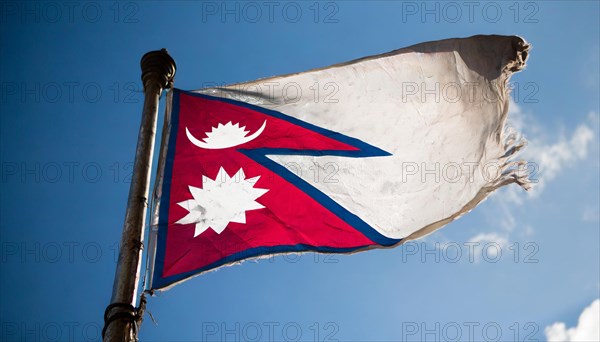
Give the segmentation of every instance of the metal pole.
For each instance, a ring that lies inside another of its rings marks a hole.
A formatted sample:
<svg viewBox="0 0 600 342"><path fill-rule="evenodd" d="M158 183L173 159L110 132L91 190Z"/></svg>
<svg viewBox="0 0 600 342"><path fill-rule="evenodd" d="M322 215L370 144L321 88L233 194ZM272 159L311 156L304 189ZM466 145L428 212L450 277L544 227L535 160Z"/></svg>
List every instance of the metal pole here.
<svg viewBox="0 0 600 342"><path fill-rule="evenodd" d="M152 160L155 140L158 112L159 99L163 89L171 87L176 69L175 62L169 55L166 49L146 53L141 60L142 78L145 96L141 124L138 137L132 180L130 188L116 271L114 281L111 302L105 313L105 328L103 337L104 341L119 342L137 340L136 317L136 304L144 237L144 225L147 211Z"/></svg>

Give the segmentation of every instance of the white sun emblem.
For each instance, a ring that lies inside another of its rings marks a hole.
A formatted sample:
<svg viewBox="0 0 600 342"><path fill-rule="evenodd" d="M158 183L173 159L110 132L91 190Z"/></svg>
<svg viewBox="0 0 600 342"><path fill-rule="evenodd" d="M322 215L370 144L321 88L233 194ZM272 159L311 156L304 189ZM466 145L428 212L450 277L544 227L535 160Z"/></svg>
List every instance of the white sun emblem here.
<svg viewBox="0 0 600 342"><path fill-rule="evenodd" d="M188 186L193 198L189 200L177 203L190 212L184 217L175 223L180 224L195 224L195 229L194 238L209 228L212 228L216 233L220 234L227 226L231 222L242 223L246 224L246 211L264 208L264 206L254 200L268 191L268 189L262 189L253 187L261 176L245 179L244 171L240 168L234 177L230 177L225 170L221 167L215 180L213 180L203 175L203 188L199 188Z"/></svg>

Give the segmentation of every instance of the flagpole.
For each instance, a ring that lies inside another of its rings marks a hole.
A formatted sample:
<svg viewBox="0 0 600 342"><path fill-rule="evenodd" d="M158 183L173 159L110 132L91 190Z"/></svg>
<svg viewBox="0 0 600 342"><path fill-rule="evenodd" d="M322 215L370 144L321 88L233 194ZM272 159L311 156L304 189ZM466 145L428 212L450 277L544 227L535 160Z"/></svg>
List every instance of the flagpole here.
<svg viewBox="0 0 600 342"><path fill-rule="evenodd" d="M104 317L105 321L103 336L103 341L119 342L137 340L137 323L140 319L136 305L144 236L144 225L147 211L152 162L157 124L159 100L163 89L171 87L176 70L175 62L168 53L166 49L146 53L141 60L142 78L144 89L144 102L135 158L132 181L130 187L128 200L112 294L111 303L106 309Z"/></svg>

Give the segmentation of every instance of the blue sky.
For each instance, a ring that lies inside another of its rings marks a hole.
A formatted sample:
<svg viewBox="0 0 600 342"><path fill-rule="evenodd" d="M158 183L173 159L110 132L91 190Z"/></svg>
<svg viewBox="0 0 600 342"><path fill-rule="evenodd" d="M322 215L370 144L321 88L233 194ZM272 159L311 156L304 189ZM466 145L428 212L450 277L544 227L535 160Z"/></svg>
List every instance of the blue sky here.
<svg viewBox="0 0 600 342"><path fill-rule="evenodd" d="M538 165L538 187L528 194L516 189L503 189L467 215L411 246L345 256L301 255L250 262L197 277L149 300L148 308L158 322L157 327L147 316L139 336L146 341L180 340L195 341L237 340L344 341L452 340L459 331L462 340L494 340L498 331L502 340L545 340L547 336L570 335L560 324L545 330L557 321L576 328L581 312L599 297L600 288L599 185L599 3L594 1L502 2L440 2L378 1L296 2L133 2L5 2L0 5L1 184L0 201L0 331L2 340L98 340L103 312L111 296L116 248L121 232L142 105L139 60L146 51L167 47L177 62L176 87L193 90L208 85L233 83L320 67L427 41L480 34L520 35L533 45L527 69L513 76L513 125L521 128L530 143L524 156ZM485 260L480 249L470 261L465 242L496 243L503 253L498 263ZM454 245L461 246L462 255L456 263L444 252Z"/></svg>

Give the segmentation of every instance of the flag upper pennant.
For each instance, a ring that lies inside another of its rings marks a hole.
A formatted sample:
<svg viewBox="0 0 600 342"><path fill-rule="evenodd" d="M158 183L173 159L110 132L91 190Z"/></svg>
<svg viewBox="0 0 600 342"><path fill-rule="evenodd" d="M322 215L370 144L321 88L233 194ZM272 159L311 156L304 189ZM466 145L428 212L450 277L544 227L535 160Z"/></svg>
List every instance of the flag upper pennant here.
<svg viewBox="0 0 600 342"><path fill-rule="evenodd" d="M170 122L159 175L159 207L153 222L158 227L152 289L165 288L192 276L245 259L276 253L311 251L326 253L346 253L376 247L388 247L431 232L471 209L497 187L513 182L527 186L526 176L515 171L508 157L522 146L513 136L504 136L503 126L508 105L506 83L510 74L524 66L528 46L520 37L477 36L469 38L427 43L333 67L226 87L190 92L173 89L168 107ZM447 99L424 98L417 88L440 89L451 83L460 91L468 88L470 96ZM334 90L338 98L331 95L315 98L320 88ZM448 174L434 175L452 163L454 169L450 180ZM490 161L499 167L495 175L486 175ZM497 99L494 103L487 98L490 89ZM423 179L420 167L433 176ZM295 87L295 97L290 96L289 87Z"/></svg>

